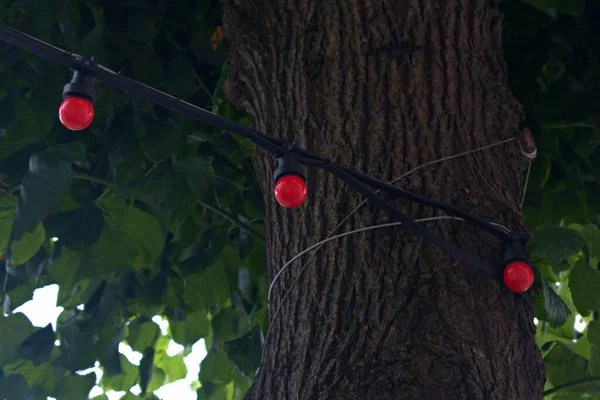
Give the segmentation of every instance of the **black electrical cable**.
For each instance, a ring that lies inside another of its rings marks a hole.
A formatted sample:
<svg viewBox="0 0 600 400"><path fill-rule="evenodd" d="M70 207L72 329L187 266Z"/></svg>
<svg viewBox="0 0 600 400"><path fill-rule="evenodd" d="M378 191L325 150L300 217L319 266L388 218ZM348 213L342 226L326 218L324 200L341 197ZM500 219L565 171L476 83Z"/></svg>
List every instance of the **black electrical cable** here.
<svg viewBox="0 0 600 400"><path fill-rule="evenodd" d="M446 252L454 257L471 265L495 279L500 279L500 271L496 269L465 251L429 231L429 230L397 209L374 192L362 184L349 173L339 166L332 163L327 163L319 166L321 168L331 173L359 192L366 198L383 210L389 213L396 221L400 222L417 235L433 243Z"/></svg>
<svg viewBox="0 0 600 400"><path fill-rule="evenodd" d="M223 118L213 113L98 65L87 58L65 51L19 31L4 24L0 24L0 39L44 58L62 65L73 70L80 71L111 86L147 100L211 126L228 131L246 138L265 150L275 155L283 154L288 151L284 143L253 129ZM435 235L384 200L362 183L367 184L396 196L437 208L464 219L474 225L489 232L502 239L506 239L508 234L477 217L448 205L391 185L345 167L339 166L325 159L314 156L302 149L297 149L304 164L323 168L341 179L415 233L435 244L443 250L461 260L468 263L494 278L499 279L499 272L487 264L447 241Z"/></svg>
<svg viewBox="0 0 600 400"><path fill-rule="evenodd" d="M388 212L396 221L400 222L417 235L431 242L447 253L464 262L478 269L496 280L502 280L502 271L493 267L464 250L460 249L444 239L432 233L426 228L398 210L371 190L364 186L349 173L339 166L332 163L324 163L326 164L314 165L331 173L356 190L381 209ZM526 293L515 293L516 296L524 301L530 313L534 313L533 303L531 297Z"/></svg>
<svg viewBox="0 0 600 400"><path fill-rule="evenodd" d="M4 24L0 24L0 38L18 47L74 70L78 70L109 85L147 100L216 128L227 130L248 139L260 147L276 155L285 152L284 143L255 130L229 120L163 92L126 77L92 62L88 59L72 54L26 34ZM397 187L345 167L340 167L357 179L390 194L442 210L459 217L505 241L508 236L505 232L475 216L454 207ZM299 154L316 162L325 163L330 162L298 148Z"/></svg>
<svg viewBox="0 0 600 400"><path fill-rule="evenodd" d="M106 68L95 64L86 59L53 46L21 32L4 24L0 24L0 38L11 44L44 58L62 65L71 69L80 71L111 86L147 100L216 128L226 130L239 135L251 141L260 147L274 154L281 153L283 142L267 136L253 129L221 117L199 107L119 74Z"/></svg>
<svg viewBox="0 0 600 400"><path fill-rule="evenodd" d="M509 234L503 230L497 227L492 225L478 217L468 213L448 204L442 203L410 191L395 186L380 180L358 172L346 167L339 166L346 172L358 180L380 190L387 192L389 194L435 208L461 218L475 226L484 230L502 240L506 240L510 238ZM318 166L327 164L329 161L319 158L302 156L299 160L301 164L307 165Z"/></svg>

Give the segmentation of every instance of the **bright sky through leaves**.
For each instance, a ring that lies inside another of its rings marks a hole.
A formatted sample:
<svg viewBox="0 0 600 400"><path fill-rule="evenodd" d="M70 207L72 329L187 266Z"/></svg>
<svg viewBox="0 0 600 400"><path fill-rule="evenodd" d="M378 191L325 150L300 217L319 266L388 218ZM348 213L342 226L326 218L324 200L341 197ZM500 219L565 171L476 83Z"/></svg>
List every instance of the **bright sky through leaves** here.
<svg viewBox="0 0 600 400"><path fill-rule="evenodd" d="M200 364L206 355L206 351L203 338L192 346L192 350L184 359L187 369L187 374L185 378L166 385L154 392L160 399L196 400L197 396L191 386L197 379ZM32 299L13 311L25 313L35 327L43 327L50 323L56 329L56 320L64 308L55 306L59 289L57 285L49 285L35 291ZM124 355L135 365L139 365L141 358L141 353L133 351L130 346L120 342L119 352ZM167 349L167 355L172 356L180 353L184 350L182 346L171 340ZM157 315L153 320L159 325L163 334L167 334L168 322ZM97 362L95 367L82 372L83 374L96 373L98 383L103 373ZM124 396L125 392L110 391L105 393L110 400L116 400ZM94 386L88 397L92 398L104 393L99 386ZM139 384L130 389L133 394L140 394Z"/></svg>

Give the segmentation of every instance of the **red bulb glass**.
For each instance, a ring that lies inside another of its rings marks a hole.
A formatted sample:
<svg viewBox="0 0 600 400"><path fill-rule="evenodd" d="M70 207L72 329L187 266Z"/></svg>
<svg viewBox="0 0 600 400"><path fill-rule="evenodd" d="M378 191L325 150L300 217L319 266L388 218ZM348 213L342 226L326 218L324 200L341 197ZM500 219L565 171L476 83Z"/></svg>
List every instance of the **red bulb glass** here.
<svg viewBox="0 0 600 400"><path fill-rule="evenodd" d="M59 108L59 118L62 124L67 128L74 131L79 131L87 128L92 123L94 116L94 109L92 104L89 100L77 97L69 97L63 100Z"/></svg>
<svg viewBox="0 0 600 400"><path fill-rule="evenodd" d="M305 181L300 177L296 175L286 175L277 180L274 191L275 197L279 204L287 208L296 208L303 204L307 196L307 187Z"/></svg>
<svg viewBox="0 0 600 400"><path fill-rule="evenodd" d="M522 261L514 261L507 265L503 273L503 280L507 288L513 292L518 293L523 293L530 289L534 280L534 274L531 267L526 263Z"/></svg>

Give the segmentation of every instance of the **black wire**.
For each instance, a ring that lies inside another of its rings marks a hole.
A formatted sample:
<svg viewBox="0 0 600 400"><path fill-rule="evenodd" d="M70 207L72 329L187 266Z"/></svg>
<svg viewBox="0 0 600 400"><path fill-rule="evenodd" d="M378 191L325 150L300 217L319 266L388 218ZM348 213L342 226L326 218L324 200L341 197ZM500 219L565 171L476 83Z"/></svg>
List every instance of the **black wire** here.
<svg viewBox="0 0 600 400"><path fill-rule="evenodd" d="M511 237L510 234L480 218L448 204L442 203L429 198L395 186L380 180L350 169L346 167L340 166L344 171L360 181L397 197L403 198L438 209L445 211L450 214L461 218L475 226L488 232L501 240L507 240ZM331 162L320 158L302 156L299 160L302 164L320 167Z"/></svg>
<svg viewBox="0 0 600 400"><path fill-rule="evenodd" d="M0 23L0 38L8 43L71 69L79 71L114 87L216 128L226 130L243 137L275 155L285 153L287 149L284 142L268 136L251 128L226 119L199 107L119 74L74 54L51 45L8 26ZM435 235L421 225L402 213L371 190L364 186L361 182L371 185L390 194L440 209L460 217L474 225L489 232L502 239L509 238L508 234L477 217L451 206L394 186L345 167L339 166L323 158L314 156L302 149L298 149L303 164L322 168L332 173L418 235L430 241L448 253L497 279L499 278L499 271L447 241ZM530 297L525 294L519 294L518 297L522 298L532 309Z"/></svg>
<svg viewBox="0 0 600 400"><path fill-rule="evenodd" d="M260 147L274 154L280 154L286 151L284 143L255 130L226 119L168 94L116 73L71 53L65 51L19 31L4 24L0 24L0 38L25 50L74 70L78 70L109 85L147 100L216 128L227 130L248 139ZM469 258L471 264L477 264L481 262L458 248L451 249L449 243L433 235L422 226L416 223L360 184L362 182L399 197L437 208L464 219L474 225L489 232L505 240L509 235L477 217L460 210L450 205L441 203L409 191L399 188L345 167L336 166L325 159L314 156L304 150L299 149L298 153L302 155L304 164L325 167L336 171L336 175L363 194L364 189L376 197L365 196L376 202L385 210L396 216L417 234L428 239L462 259ZM456 251L464 253L460 257Z"/></svg>
<svg viewBox="0 0 600 400"><path fill-rule="evenodd" d="M318 165L314 164L314 166L319 167L331 173L356 190L382 210L386 211L396 220L400 222L414 233L431 242L447 253L464 262L478 269L496 280L502 281L502 271L493 267L442 238L432 233L426 228L398 210L379 196L374 192L363 185L350 174L341 167L332 163L321 163ZM528 293L515 293L515 296L523 300L529 312L533 315L534 311L533 302Z"/></svg>
<svg viewBox="0 0 600 400"><path fill-rule="evenodd" d="M283 142L265 135L255 130L224 118L187 102L97 65L80 58L76 55L65 51L19 31L4 24L0 24L0 38L11 44L26 50L41 57L57 63L71 69L80 71L109 85L162 106L166 108L216 128L226 130L239 135L251 141L260 147L274 154L281 153Z"/></svg>
<svg viewBox="0 0 600 400"><path fill-rule="evenodd" d="M499 279L500 275L499 270L494 268L465 251L459 248L442 238L432 233L426 228L398 210L371 190L362 184L349 173L339 166L332 163L327 163L319 166L321 168L331 173L359 192L366 198L383 210L387 212L396 220L404 225L409 229L419 236L433 243L446 252L454 257L471 265L495 279Z"/></svg>
<svg viewBox="0 0 600 400"><path fill-rule="evenodd" d="M274 154L285 152L284 143L255 130L224 118L180 99L104 68L42 41L19 31L4 24L0 24L0 38L14 45L29 51L39 56L55 62L74 70L79 70L109 85L147 100L216 128L227 130L248 139L260 147ZM507 233L475 216L447 204L441 203L418 194L397 187L345 167L340 167L359 180L390 194L436 208L462 218L466 221L504 240L508 238ZM328 160L314 156L302 149L298 149L298 153L307 158L319 163L328 163Z"/></svg>

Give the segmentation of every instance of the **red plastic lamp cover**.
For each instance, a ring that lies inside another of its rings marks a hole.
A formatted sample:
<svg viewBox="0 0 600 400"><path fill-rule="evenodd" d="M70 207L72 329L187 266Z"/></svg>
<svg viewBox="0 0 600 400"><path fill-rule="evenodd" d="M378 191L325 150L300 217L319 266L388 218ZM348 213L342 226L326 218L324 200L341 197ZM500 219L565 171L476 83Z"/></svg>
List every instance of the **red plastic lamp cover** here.
<svg viewBox="0 0 600 400"><path fill-rule="evenodd" d="M307 187L305 181L300 177L296 175L285 175L276 182L274 193L275 191L275 197L279 204L287 208L295 208L303 204L307 196Z"/></svg>
<svg viewBox="0 0 600 400"><path fill-rule="evenodd" d="M89 100L77 97L69 97L63 100L59 108L59 118L62 124L67 128L74 131L79 131L87 128L92 123L94 116L94 109L92 104Z"/></svg>
<svg viewBox="0 0 600 400"><path fill-rule="evenodd" d="M507 265L503 273L503 280L508 289L516 293L520 293L525 292L531 288L534 280L534 274L531 267L526 262L520 261L514 261Z"/></svg>

